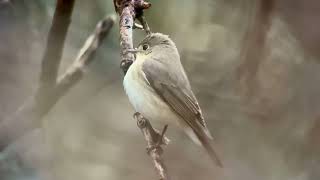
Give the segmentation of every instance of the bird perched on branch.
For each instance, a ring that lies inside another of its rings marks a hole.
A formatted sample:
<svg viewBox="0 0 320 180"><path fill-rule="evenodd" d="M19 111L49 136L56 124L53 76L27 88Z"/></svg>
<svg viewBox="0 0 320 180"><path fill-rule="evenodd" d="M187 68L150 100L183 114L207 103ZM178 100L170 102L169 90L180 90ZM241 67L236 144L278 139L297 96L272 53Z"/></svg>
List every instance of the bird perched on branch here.
<svg viewBox="0 0 320 180"><path fill-rule="evenodd" d="M211 141L212 137L207 127L197 100L191 89L189 81L180 60L179 53L173 41L166 35L159 33L152 33L147 36L139 45L137 49L129 51L136 54L136 59L129 68L124 78L123 84L127 95L135 110L140 113L146 118L151 121L161 121L170 124L176 124L183 129L190 138L196 143L203 146L208 153L210 157L218 166L222 167L222 164L212 146Z"/></svg>

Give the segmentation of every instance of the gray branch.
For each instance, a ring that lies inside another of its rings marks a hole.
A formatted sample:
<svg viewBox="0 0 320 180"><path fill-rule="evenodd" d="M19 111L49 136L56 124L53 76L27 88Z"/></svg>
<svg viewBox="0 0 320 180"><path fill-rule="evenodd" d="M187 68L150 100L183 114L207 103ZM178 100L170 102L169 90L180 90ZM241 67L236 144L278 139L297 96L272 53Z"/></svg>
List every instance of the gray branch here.
<svg viewBox="0 0 320 180"><path fill-rule="evenodd" d="M133 54L129 50L133 48L133 43L132 32L134 27L136 27L134 20L137 19L140 21L143 27L147 34L151 33L150 29L144 16L143 15L143 10L150 8L151 4L142 0L134 0L130 1L124 0L114 0L114 4L116 12L120 15L120 35L121 57L121 67L124 73L126 73L128 69L135 59ZM166 130L167 126L166 126L161 134L156 130L152 127L151 123L138 112L134 115L137 121L137 124L141 131L147 143L147 148L149 156L151 157L155 168L161 180L169 180L168 174L162 157L163 151L160 145L166 145L169 141L164 135Z"/></svg>
<svg viewBox="0 0 320 180"><path fill-rule="evenodd" d="M81 80L87 66L87 65L93 61L97 50L100 46L103 40L109 33L116 20L116 17L112 15L105 18L99 22L98 23L94 31L87 39L83 46L79 52L77 57L73 63L62 76L58 79L57 84L56 88L55 86L55 91L57 92L58 96L62 96L64 94L80 80Z"/></svg>
<svg viewBox="0 0 320 180"><path fill-rule="evenodd" d="M72 87L82 79L84 71L88 64L94 60L94 56L97 50L109 32L115 22L115 16L109 16L100 21L97 25L93 33L89 36L74 62L68 69L57 81L48 94L42 98L43 103L38 103L35 95L31 96L29 100L25 102L23 106L18 109L16 113L3 121L0 125L0 150L2 150L6 147L11 143L15 141L22 136L27 134L31 132L35 129L41 127L39 120L53 108L54 106L69 90ZM46 105L39 109L39 104Z"/></svg>
<svg viewBox="0 0 320 180"><path fill-rule="evenodd" d="M152 159L154 164L154 166L161 180L169 180L167 170L162 158L163 150L161 146L162 145L166 145L168 144L170 140L166 137L164 135L166 131L167 127L167 125L166 125L161 133L153 128L149 121L145 118L139 113L135 113L135 119L137 120L137 124L141 131L147 143L147 150L149 155Z"/></svg>

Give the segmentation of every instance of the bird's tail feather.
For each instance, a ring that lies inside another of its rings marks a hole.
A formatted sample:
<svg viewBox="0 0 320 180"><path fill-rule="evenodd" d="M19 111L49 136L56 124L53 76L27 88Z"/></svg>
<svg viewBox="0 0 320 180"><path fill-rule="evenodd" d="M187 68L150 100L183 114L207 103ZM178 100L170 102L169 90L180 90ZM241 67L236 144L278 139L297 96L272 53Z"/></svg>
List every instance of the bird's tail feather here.
<svg viewBox="0 0 320 180"><path fill-rule="evenodd" d="M222 168L223 166L223 165L212 145L211 140L212 138L209 137L206 132L205 132L201 130L199 131L193 131L201 145L202 145L207 152L212 161L217 165Z"/></svg>
<svg viewBox="0 0 320 180"><path fill-rule="evenodd" d="M223 167L221 160L218 158L218 154L216 152L213 148L212 139L213 139L209 131L206 127L197 126L193 126L193 128L189 126L185 125L184 128L185 133L193 140L193 142L200 146L204 147L204 148L207 152L210 158L214 163L220 167Z"/></svg>

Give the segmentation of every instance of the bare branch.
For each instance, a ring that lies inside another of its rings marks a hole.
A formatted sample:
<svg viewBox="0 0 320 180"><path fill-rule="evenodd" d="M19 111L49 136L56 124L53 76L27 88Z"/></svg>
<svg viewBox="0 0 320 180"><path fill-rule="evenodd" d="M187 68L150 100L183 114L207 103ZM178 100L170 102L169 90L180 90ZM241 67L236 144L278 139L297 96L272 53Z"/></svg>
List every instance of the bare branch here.
<svg viewBox="0 0 320 180"><path fill-rule="evenodd" d="M256 2L256 9L255 16L252 23L249 25L248 30L244 38L243 45L240 56L241 63L236 73L237 73L236 77L239 77L240 82L244 89L244 92L248 95L252 95L257 87L256 86L256 75L261 61L264 57L268 32L269 32L271 26L272 16L274 11L275 5L275 0L260 0Z"/></svg>
<svg viewBox="0 0 320 180"><path fill-rule="evenodd" d="M93 61L95 53L105 37L107 36L110 31L111 27L114 25L116 18L115 16L108 16L97 24L96 28L93 33L89 36L84 45L81 49L76 59L72 65L69 68L58 80L57 85L55 88L56 93L58 97L62 96L64 94L75 84L82 78L86 65L87 65Z"/></svg>
<svg viewBox="0 0 320 180"><path fill-rule="evenodd" d="M44 55L42 60L40 80L40 86L39 91L46 91L55 85L57 79L57 75L62 55L64 44L69 26L71 21L71 17L74 5L75 0L57 0L56 8L55 11L50 31L48 35L47 44Z"/></svg>
<svg viewBox="0 0 320 180"><path fill-rule="evenodd" d="M143 117L140 113L135 113L135 119L137 120L137 124L141 131L147 143L147 150L149 155L152 159L154 164L154 166L161 180L169 180L167 170L162 158L163 150L161 146L162 145L166 145L169 143L169 139L166 137L164 135L166 131L167 127L167 125L166 125L161 133L153 128L149 121Z"/></svg>
<svg viewBox="0 0 320 180"><path fill-rule="evenodd" d="M74 62L63 75L59 79L56 84L49 93L45 96L43 96L41 100L44 103L38 103L35 96L31 96L29 100L20 108L17 111L14 115L3 121L0 125L0 150L2 150L11 143L22 136L39 127L40 126L39 122L45 114L47 114L63 95L67 93L69 89L82 79L84 70L89 63L93 61L96 51L101 44L103 40L107 36L115 21L115 17L113 15L102 20L97 24L96 28L92 34L88 38L83 47L80 51L77 57ZM41 108L38 106L43 105Z"/></svg>
<svg viewBox="0 0 320 180"><path fill-rule="evenodd" d="M147 22L145 16L141 15L143 16L138 17L137 19L140 21L142 25L144 30L145 30L147 34L151 34L151 32L150 27L149 27Z"/></svg>
<svg viewBox="0 0 320 180"><path fill-rule="evenodd" d="M136 17L141 23L143 27L147 34L151 33L150 29L143 15L143 10L150 8L151 4L142 0L114 0L115 11L120 15L120 34L121 56L121 67L124 73L126 73L128 69L135 59L134 55L129 51L133 49L133 42L132 33L134 25L134 21ZM167 171L161 156L163 151L161 147L162 144L167 144L169 140L165 137L163 137L167 127L165 127L163 133L161 134L153 128L148 120L141 116L139 112L134 115L136 119L138 127L140 128L148 145L147 147L148 153L151 157L153 161L156 170L161 180L168 180Z"/></svg>
<svg viewBox="0 0 320 180"><path fill-rule="evenodd" d="M128 50L133 49L133 43L132 32L134 24L134 21L136 17L140 17L143 13L143 9L148 9L151 5L150 3L146 2L143 0L136 0L132 1L124 0L114 0L114 4L116 12L120 15L120 35L121 57L121 68L125 74L129 67L133 62L134 60L134 55Z"/></svg>

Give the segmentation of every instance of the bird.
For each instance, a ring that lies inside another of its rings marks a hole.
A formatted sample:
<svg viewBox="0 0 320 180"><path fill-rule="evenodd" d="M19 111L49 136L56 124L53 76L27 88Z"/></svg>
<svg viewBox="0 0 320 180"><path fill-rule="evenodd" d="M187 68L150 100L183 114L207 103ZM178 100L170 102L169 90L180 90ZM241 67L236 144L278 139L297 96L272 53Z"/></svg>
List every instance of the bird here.
<svg viewBox="0 0 320 180"><path fill-rule="evenodd" d="M181 63L178 50L172 39L167 35L160 33L151 33L144 38L139 44L137 48L130 51L135 54L135 60L131 65L124 76L123 83L124 88L129 100L136 112L139 112L142 116L151 121L156 121L168 124L173 124L183 129L186 134L197 144L203 146L212 161L221 168L222 163L213 147L211 142L213 138L208 129L198 102L191 88L191 86L185 71Z"/></svg>

